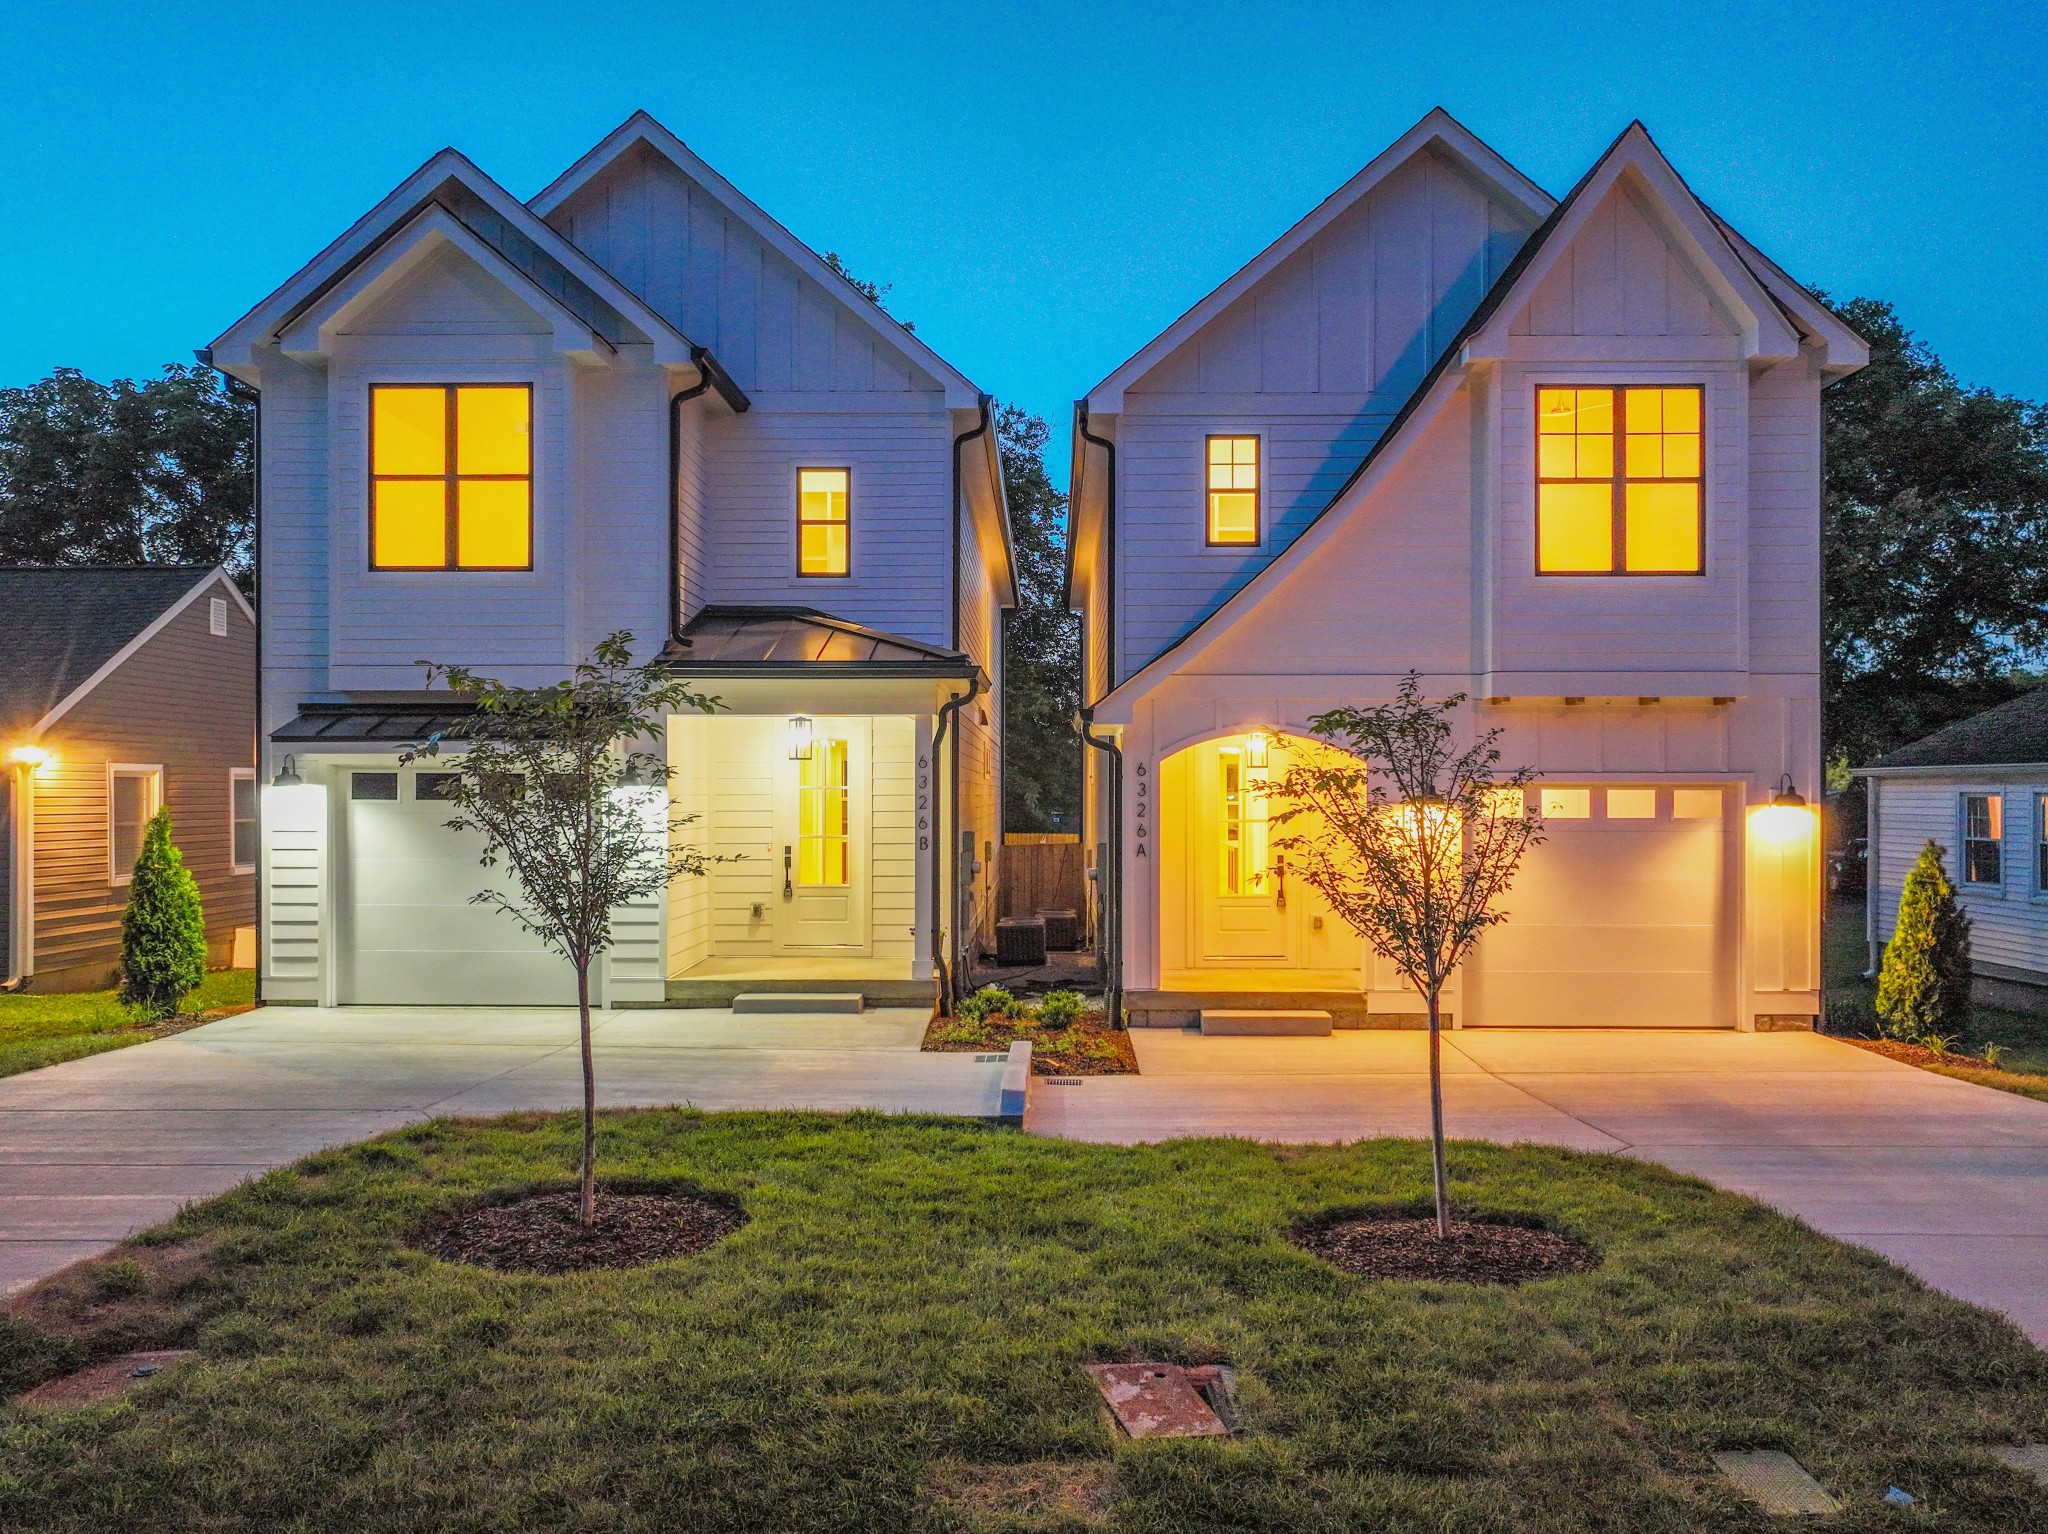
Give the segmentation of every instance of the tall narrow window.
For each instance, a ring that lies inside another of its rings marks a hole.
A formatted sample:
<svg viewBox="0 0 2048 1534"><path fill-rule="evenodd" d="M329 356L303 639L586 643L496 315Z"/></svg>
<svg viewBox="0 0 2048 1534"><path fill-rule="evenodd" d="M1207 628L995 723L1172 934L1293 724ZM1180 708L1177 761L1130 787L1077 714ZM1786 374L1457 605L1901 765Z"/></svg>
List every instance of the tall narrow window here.
<svg viewBox="0 0 2048 1534"><path fill-rule="evenodd" d="M1698 386L1596 388L1545 387L1537 389L1537 571L1542 574L1699 574L1704 572L1703 393Z"/></svg>
<svg viewBox="0 0 2048 1534"><path fill-rule="evenodd" d="M850 815L847 741L820 737L799 763L798 885L813 887L846 886L849 882L850 858Z"/></svg>
<svg viewBox="0 0 2048 1534"><path fill-rule="evenodd" d="M1963 876L1966 884L1997 885L2002 882L2002 794L1971 794L1963 796Z"/></svg>
<svg viewBox="0 0 2048 1534"><path fill-rule="evenodd" d="M161 775L159 767L116 765L109 768L108 833L110 882L117 885L129 883L141 849L145 827L159 805Z"/></svg>
<svg viewBox="0 0 2048 1534"><path fill-rule="evenodd" d="M231 865L234 872L254 871L258 853L257 787L254 769L231 769L229 802Z"/></svg>
<svg viewBox="0 0 2048 1534"><path fill-rule="evenodd" d="M2036 894L2048 894L2048 795L2037 795L2035 797L2036 847Z"/></svg>
<svg viewBox="0 0 2048 1534"><path fill-rule="evenodd" d="M798 574L807 577L843 577L850 573L850 471L843 468L799 469L798 475Z"/></svg>
<svg viewBox="0 0 2048 1534"><path fill-rule="evenodd" d="M531 388L518 385L373 385L371 389L371 568L381 570L512 570L532 567Z"/></svg>
<svg viewBox="0 0 2048 1534"><path fill-rule="evenodd" d="M1268 875L1269 833L1268 772L1261 750L1232 746L1219 749L1220 796L1221 802L1219 892L1226 895L1253 895L1265 892Z"/></svg>
<svg viewBox="0 0 2048 1534"><path fill-rule="evenodd" d="M1211 545L1251 545L1260 542L1260 440L1254 436L1209 436L1206 443L1207 542Z"/></svg>

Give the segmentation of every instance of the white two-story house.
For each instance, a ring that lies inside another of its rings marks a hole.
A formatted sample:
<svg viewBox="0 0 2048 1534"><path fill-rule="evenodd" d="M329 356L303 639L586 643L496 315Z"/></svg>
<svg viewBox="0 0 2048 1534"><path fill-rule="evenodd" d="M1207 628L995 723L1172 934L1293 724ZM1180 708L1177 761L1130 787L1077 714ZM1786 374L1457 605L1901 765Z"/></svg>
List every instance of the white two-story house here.
<svg viewBox="0 0 2048 1534"><path fill-rule="evenodd" d="M473 842L447 830L433 761L404 765L400 754L432 729L461 730L424 686L418 660L458 662L518 683L552 682L617 629L721 707L668 722L673 812L695 818L675 835L731 859L621 917L597 986L603 1004L716 1003L746 991L852 991L876 1000L930 999L989 914L998 830L999 610L1015 602L1000 470L987 397L657 123L638 114L526 203L451 150L436 155L201 354L260 393L263 812L261 986L272 1003L545 1003L574 1000L570 971L500 913L470 902L484 878Z"/></svg>
<svg viewBox="0 0 2048 1534"><path fill-rule="evenodd" d="M1636 124L1558 202L1446 115L1436 111L1087 394L1076 406L1070 601L1084 616L1091 842L1102 849L1111 972L1136 1023L1184 1023L1207 1008L1317 1008L1352 1026L1415 1024L1422 1003L1285 868L1266 790L1313 713L1386 699L1412 667L1433 697L1465 692L1464 729L1500 728L1504 766L1537 768L1545 834L1447 1005L1458 1026L1598 1025L1721 1028L1809 1026L1819 1001L1819 789L1820 390L1868 359L1861 340L1697 199Z"/></svg>

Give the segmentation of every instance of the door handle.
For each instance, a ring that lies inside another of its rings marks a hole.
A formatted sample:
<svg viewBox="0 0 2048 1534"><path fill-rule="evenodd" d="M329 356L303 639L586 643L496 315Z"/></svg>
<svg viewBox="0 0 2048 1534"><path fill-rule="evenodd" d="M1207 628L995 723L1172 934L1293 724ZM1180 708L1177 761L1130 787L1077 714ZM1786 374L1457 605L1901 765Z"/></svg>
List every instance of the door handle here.
<svg viewBox="0 0 2048 1534"><path fill-rule="evenodd" d="M792 866L792 847L786 844L783 850L784 876L783 897L787 899L793 898L793 888L791 880Z"/></svg>
<svg viewBox="0 0 2048 1534"><path fill-rule="evenodd" d="M1276 857L1274 872L1276 909L1284 911L1286 907L1285 879L1286 877L1284 852Z"/></svg>

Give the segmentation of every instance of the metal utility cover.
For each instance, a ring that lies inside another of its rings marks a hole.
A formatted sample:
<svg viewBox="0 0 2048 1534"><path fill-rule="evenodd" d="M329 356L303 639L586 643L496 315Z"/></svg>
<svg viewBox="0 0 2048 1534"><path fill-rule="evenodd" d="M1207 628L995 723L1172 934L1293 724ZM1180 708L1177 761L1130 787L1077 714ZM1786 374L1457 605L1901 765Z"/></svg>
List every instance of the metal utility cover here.
<svg viewBox="0 0 2048 1534"><path fill-rule="evenodd" d="M1183 1436L1211 1437L1228 1435L1228 1429L1196 1387L1185 1368L1171 1363L1091 1364L1086 1368L1119 1424L1132 1439Z"/></svg>
<svg viewBox="0 0 2048 1534"><path fill-rule="evenodd" d="M1990 1449L1991 1455L2010 1468L2030 1477L2048 1487L2048 1444L2027 1444L2016 1446L2001 1446Z"/></svg>
<svg viewBox="0 0 2048 1534"><path fill-rule="evenodd" d="M1723 1475L1739 1490L1773 1515L1827 1515L1840 1511L1840 1504L1817 1483L1788 1453L1772 1450L1716 1453L1714 1460Z"/></svg>

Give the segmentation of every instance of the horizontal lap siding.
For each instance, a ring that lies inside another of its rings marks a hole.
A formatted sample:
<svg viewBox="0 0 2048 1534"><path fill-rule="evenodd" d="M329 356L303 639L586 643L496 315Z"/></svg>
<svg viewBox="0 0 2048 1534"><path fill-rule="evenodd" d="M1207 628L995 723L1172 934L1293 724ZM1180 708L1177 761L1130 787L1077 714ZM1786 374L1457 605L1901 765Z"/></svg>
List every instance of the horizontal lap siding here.
<svg viewBox="0 0 2048 1534"><path fill-rule="evenodd" d="M919 918L916 903L917 876L915 834L915 745L913 721L904 717L876 717L873 722L870 922L873 954L877 958L909 963L914 955Z"/></svg>
<svg viewBox="0 0 2048 1534"><path fill-rule="evenodd" d="M262 499L260 599L266 618L261 631L264 670L263 727L266 734L294 717L303 698L327 690L329 653L328 429L325 374L273 355L265 360L260 412Z"/></svg>
<svg viewBox="0 0 2048 1534"><path fill-rule="evenodd" d="M1818 674L1820 643L1820 384L1812 360L1804 356L1776 367L1752 384L1749 401L1749 606L1751 630L1751 669L1758 672Z"/></svg>
<svg viewBox="0 0 2048 1534"><path fill-rule="evenodd" d="M1944 864L1971 919L1973 961L2048 974L2048 899L2036 894L2034 884L2038 853L2036 794L2048 794L2048 771L2032 781L2007 782L1962 778L1884 780L1880 788L1876 856L1877 935L1880 943L1888 941L1895 928L1903 880L1929 839L1946 849ZM1960 796L1978 792L2004 794L2001 885L1994 888L1961 883Z"/></svg>

